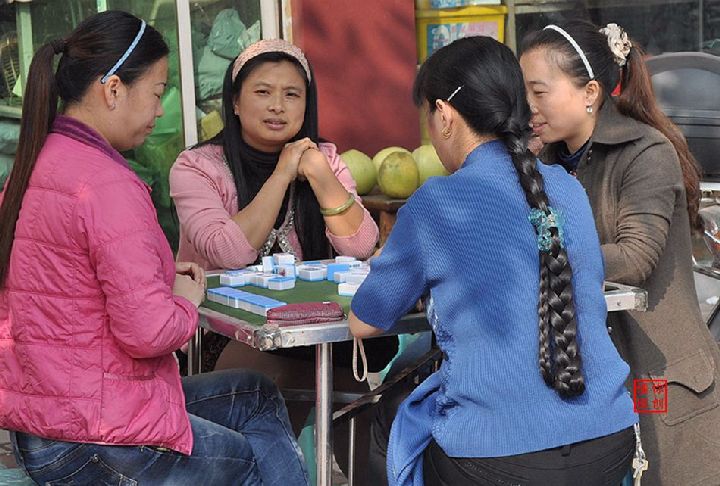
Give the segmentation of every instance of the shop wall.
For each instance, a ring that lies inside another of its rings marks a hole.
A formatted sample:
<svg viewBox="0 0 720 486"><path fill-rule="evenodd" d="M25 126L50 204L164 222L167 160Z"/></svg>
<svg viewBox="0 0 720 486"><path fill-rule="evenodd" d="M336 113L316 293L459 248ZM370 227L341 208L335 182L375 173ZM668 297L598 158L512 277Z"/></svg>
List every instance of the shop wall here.
<svg viewBox="0 0 720 486"><path fill-rule="evenodd" d="M355 148L372 155L382 148L392 145L401 145L413 150L420 142L418 111L411 101L411 91L417 64L414 2L407 0L293 0L293 41L305 51L315 71L319 94L320 135L337 144L340 151Z"/></svg>

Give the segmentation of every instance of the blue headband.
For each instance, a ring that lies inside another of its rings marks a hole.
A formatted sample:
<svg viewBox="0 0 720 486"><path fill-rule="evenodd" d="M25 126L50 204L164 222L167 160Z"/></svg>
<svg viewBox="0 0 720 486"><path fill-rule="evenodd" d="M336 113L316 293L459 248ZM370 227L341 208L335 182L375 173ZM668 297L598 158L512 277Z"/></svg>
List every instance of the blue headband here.
<svg viewBox="0 0 720 486"><path fill-rule="evenodd" d="M112 76L122 65L127 59L136 47L144 33L146 27L146 23L143 19L141 22L140 29L132 42L125 52L121 57L115 64L100 80L101 84L105 84L110 76Z"/></svg>

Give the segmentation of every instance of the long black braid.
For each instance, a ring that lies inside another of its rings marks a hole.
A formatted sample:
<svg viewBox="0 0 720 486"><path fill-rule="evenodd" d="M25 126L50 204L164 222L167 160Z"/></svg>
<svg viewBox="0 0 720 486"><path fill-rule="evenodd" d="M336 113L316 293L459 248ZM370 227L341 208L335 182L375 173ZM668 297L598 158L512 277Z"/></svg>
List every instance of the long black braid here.
<svg viewBox="0 0 720 486"><path fill-rule="evenodd" d="M507 147L529 206L549 216L551 211L542 176L537 167L537 159L527 148L531 132L529 127L530 113L519 63L509 48L488 37L470 37L458 40L434 53L422 66L416 78L413 97L418 107L426 101L430 110L435 110L435 100L444 100L460 86L463 86L449 102L478 135L493 135L502 140ZM549 247L540 251L540 277L538 311L539 335L539 371L545 382L562 396L570 397L582 394L585 388L579 347L577 340L577 325L573 300L572 269L557 228L551 226Z"/></svg>

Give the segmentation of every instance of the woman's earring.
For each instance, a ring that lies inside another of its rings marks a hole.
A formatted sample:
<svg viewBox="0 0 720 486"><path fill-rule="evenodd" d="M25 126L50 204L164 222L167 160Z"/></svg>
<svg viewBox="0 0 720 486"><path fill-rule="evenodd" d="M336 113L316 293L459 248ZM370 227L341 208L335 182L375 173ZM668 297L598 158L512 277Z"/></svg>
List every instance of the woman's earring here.
<svg viewBox="0 0 720 486"><path fill-rule="evenodd" d="M442 138L449 139L451 135L451 131L449 127L446 127L441 130Z"/></svg>
<svg viewBox="0 0 720 486"><path fill-rule="evenodd" d="M593 107L591 105L587 105L589 106L586 106L586 110L588 114L592 114L593 112Z"/></svg>

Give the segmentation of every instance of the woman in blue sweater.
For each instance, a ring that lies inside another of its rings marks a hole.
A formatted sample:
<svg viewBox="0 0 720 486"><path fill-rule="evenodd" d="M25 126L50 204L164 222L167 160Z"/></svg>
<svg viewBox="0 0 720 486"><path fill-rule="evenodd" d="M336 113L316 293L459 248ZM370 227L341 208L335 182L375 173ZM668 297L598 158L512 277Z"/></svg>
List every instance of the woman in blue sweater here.
<svg viewBox="0 0 720 486"><path fill-rule="evenodd" d="M420 297L429 292L428 317L444 355L442 366L403 401L392 424L387 462L389 484L475 484L584 485L619 484L629 468L635 448L633 425L638 421L624 384L629 372L607 335L601 250L587 196L580 184L560 167L544 166L527 149L530 114L520 67L510 49L488 37L462 38L436 52L424 63L415 81L414 100L426 111L430 137L445 167L453 175L428 180L404 205L381 255L372 261L370 274L353 299L350 326L355 337L370 337L391 328Z"/></svg>

